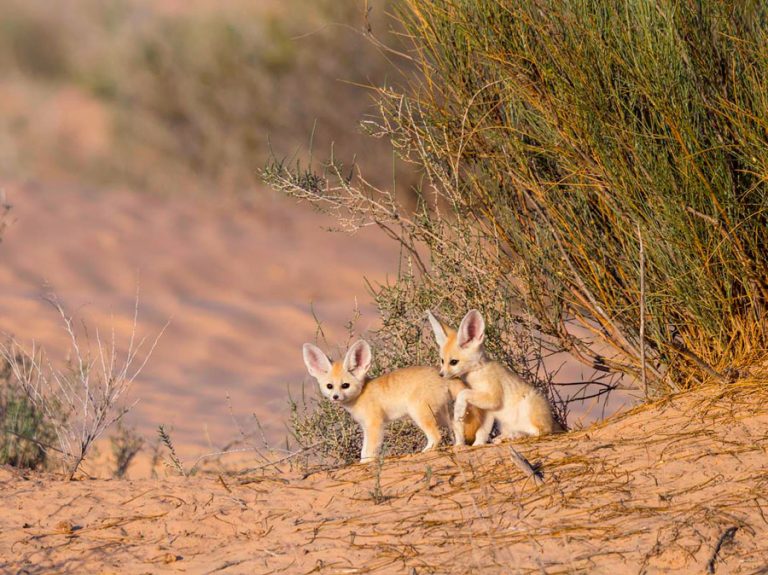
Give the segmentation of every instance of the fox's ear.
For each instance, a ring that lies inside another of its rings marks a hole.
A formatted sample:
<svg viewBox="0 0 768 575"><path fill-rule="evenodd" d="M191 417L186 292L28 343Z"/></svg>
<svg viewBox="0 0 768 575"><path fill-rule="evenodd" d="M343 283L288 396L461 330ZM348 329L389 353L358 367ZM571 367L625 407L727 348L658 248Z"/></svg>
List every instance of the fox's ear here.
<svg viewBox="0 0 768 575"><path fill-rule="evenodd" d="M350 347L345 356L344 361L344 369L355 376L358 380L362 380L370 368L372 361L372 354L370 346L365 340L359 340Z"/></svg>
<svg viewBox="0 0 768 575"><path fill-rule="evenodd" d="M483 318L479 311L473 309L468 312L462 320L458 332L458 337L457 342L460 347L465 348L471 345L478 345L482 343L484 339L485 323Z"/></svg>
<svg viewBox="0 0 768 575"><path fill-rule="evenodd" d="M430 309L427 312L427 316L433 330L438 347L442 348L447 338L446 330L442 323L433 314Z"/></svg>
<svg viewBox="0 0 768 575"><path fill-rule="evenodd" d="M328 374L331 369L331 363L327 356L316 346L306 342L303 346L303 358L308 371L313 377L317 378Z"/></svg>

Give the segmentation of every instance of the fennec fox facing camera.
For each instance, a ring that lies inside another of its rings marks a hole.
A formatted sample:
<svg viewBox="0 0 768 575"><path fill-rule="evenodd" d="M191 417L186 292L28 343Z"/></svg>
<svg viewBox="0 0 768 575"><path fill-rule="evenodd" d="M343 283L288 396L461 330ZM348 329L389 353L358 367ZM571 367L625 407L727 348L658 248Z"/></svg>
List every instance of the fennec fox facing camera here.
<svg viewBox="0 0 768 575"><path fill-rule="evenodd" d="M481 445L487 442L495 420L499 422L500 430L499 440L548 434L559 428L554 421L548 400L538 390L500 363L487 359L483 346L485 327L484 320L478 310L471 310L464 317L457 331L445 326L429 311L428 317L440 350L440 376L448 378L462 378L469 388L457 393L454 410L454 423L453 427L456 445L464 445L463 422L468 406L474 406L484 411L484 419L476 434L473 445Z"/></svg>
<svg viewBox="0 0 768 575"><path fill-rule="evenodd" d="M387 422L409 416L424 433L428 440L424 452L437 447L441 439L439 425L450 427L451 420L449 406L451 399L467 388L460 380L445 381L433 367L412 367L399 369L370 381L365 380L371 366L372 354L369 344L363 340L359 340L350 347L342 361L331 362L319 348L309 343L303 345L303 358L309 373L316 379L324 396L330 400L343 406L363 429L364 438L361 455L361 462L371 461L377 457L383 440L384 427ZM473 436L481 422L479 413L473 412L465 419L462 426L462 436L466 433Z"/></svg>

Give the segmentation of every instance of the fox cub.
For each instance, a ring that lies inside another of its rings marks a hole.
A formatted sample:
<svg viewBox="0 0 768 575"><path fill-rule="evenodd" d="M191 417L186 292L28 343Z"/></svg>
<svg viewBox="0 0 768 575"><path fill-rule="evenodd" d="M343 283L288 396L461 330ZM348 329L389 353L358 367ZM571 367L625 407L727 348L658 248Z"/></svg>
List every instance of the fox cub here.
<svg viewBox="0 0 768 575"><path fill-rule="evenodd" d="M468 406L474 406L484 411L484 419L475 436L473 445L481 445L487 442L495 420L499 422L501 432L498 440L531 435L535 436L552 433L560 429L554 420L548 400L538 390L500 363L487 359L483 345L485 329L484 320L478 310L471 310L464 317L457 331L445 326L429 311L428 315L440 352L441 361L440 376L448 378L462 378L469 388L459 392L455 401L453 430L456 445L464 445L466 440L463 431L463 423Z"/></svg>
<svg viewBox="0 0 768 575"><path fill-rule="evenodd" d="M400 369L367 382L366 375L371 366L372 354L369 344L363 340L359 340L350 347L342 361L331 362L319 348L306 342L303 347L303 358L309 373L316 379L324 396L343 406L363 429L364 438L361 455L361 462L371 461L377 457L383 440L384 427L387 422L409 416L424 433L427 439L425 451L435 448L441 440L439 425L450 427L449 402L467 388L460 380L445 381L432 367L412 367ZM462 435L474 436L481 423L479 411L468 413L461 426Z"/></svg>

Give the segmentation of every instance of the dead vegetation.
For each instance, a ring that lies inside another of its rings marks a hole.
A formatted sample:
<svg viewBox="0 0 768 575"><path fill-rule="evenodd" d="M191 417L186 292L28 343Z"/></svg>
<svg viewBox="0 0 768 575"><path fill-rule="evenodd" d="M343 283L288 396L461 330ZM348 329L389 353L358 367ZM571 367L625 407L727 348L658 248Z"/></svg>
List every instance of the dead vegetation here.
<svg viewBox="0 0 768 575"><path fill-rule="evenodd" d="M515 443L515 447L540 475L540 482L518 468L510 455L509 444L406 456L304 476L296 471L268 469L245 475L203 475L158 481L106 483L98 481L57 483L36 475L23 482L12 471L2 471L4 488L19 506L0 518L0 548L14 548L13 559L5 558L0 570L39 573L69 568L114 569L119 565L124 573L139 573L168 562L188 572L317 573L510 573L587 573L759 573L768 566L765 457L768 444L765 380L754 377L729 386L709 385L643 406L584 431ZM38 502L36 516L28 517L32 497ZM55 526L64 520L73 527L65 532Z"/></svg>
<svg viewBox="0 0 768 575"><path fill-rule="evenodd" d="M18 439L42 448L47 456L56 457L69 481L73 479L96 441L112 426L119 423L134 404L125 401L129 390L151 356L164 330L151 339L137 334L139 302L137 294L129 339L124 350L119 346L114 328L107 338L97 329L92 339L86 324L79 329L75 318L67 312L55 296L48 297L48 301L59 316L69 344L68 356L57 366L35 342L25 346L12 337L0 345L0 358L8 367L8 379L19 392L31 411L25 418L30 421L39 419L28 433L14 432ZM41 428L47 431L51 443L43 443L37 432ZM130 456L124 465L130 464Z"/></svg>

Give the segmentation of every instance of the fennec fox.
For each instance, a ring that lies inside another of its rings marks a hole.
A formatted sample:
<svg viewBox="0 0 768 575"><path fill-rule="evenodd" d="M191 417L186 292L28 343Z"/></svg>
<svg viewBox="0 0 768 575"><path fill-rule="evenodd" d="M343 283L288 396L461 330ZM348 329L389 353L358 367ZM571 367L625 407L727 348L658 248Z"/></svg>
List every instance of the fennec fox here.
<svg viewBox="0 0 768 575"><path fill-rule="evenodd" d="M370 381L365 380L371 365L372 355L370 345L363 340L359 340L350 347L342 361L331 362L319 348L306 342L303 347L303 357L308 371L317 381L324 396L343 406L363 429L364 438L361 455L361 462L371 461L377 457L382 443L385 423L409 416L427 437L426 451L437 447L441 439L439 425L450 427L451 419L449 409L450 401L467 388L460 380L445 381L433 367L412 367L399 369ZM467 415L462 426L462 434L474 436L481 422L478 412Z"/></svg>
<svg viewBox="0 0 768 575"><path fill-rule="evenodd" d="M428 315L440 352L441 361L440 376L448 378L462 378L469 388L459 392L455 401L453 430L456 445L464 445L463 423L468 406L474 406L484 411L484 419L476 434L473 445L481 445L487 442L495 420L499 422L500 430L499 440L530 435L536 436L551 433L560 428L554 421L548 400L538 390L500 363L487 359L483 346L485 327L484 321L478 310L471 310L464 317L457 331L445 326L429 311Z"/></svg>

